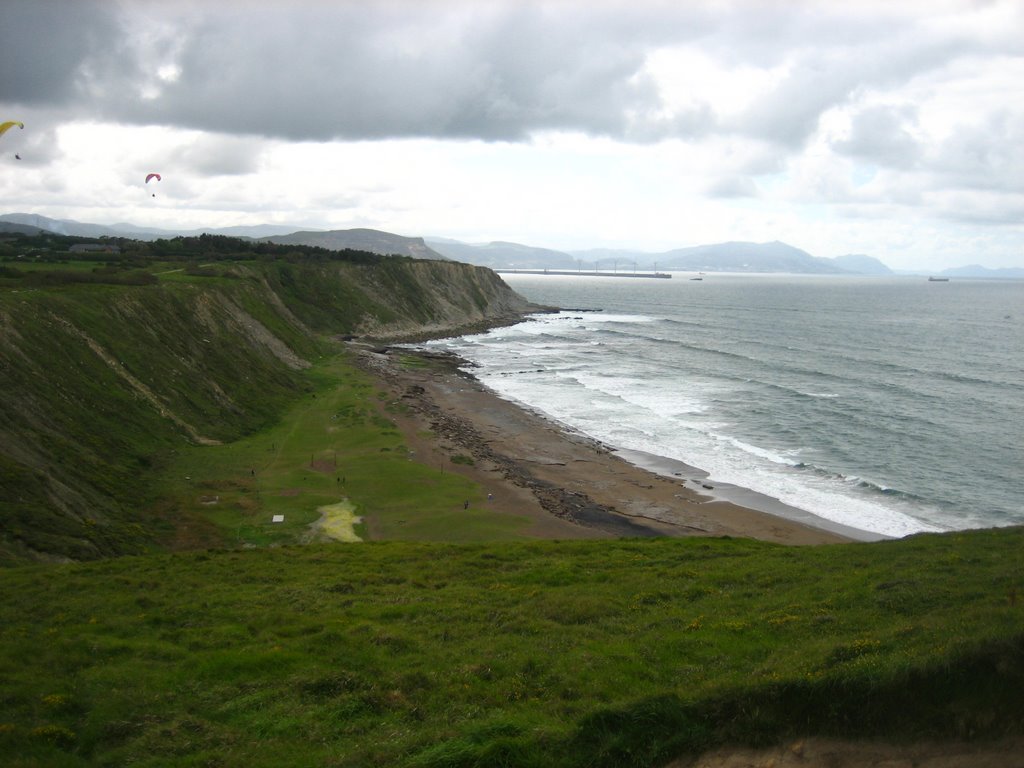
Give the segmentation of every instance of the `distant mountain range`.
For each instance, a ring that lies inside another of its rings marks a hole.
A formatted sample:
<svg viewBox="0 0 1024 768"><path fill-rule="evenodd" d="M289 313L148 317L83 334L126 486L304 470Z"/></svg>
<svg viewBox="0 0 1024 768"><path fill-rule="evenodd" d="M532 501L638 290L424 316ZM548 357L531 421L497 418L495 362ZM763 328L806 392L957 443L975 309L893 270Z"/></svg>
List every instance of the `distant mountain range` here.
<svg viewBox="0 0 1024 768"><path fill-rule="evenodd" d="M236 226L219 228L173 230L141 227L126 223L99 225L67 220L53 219L35 214L16 213L0 215L0 233L6 231L33 234L43 231L64 235L87 237L118 237L148 241L179 236L197 236L205 233L284 244L317 246L330 250L354 249L387 255L399 255L429 259L445 259L443 255L434 251L425 244L423 238L402 236L370 229L358 229L327 231L295 231L294 227L275 225Z"/></svg>
<svg viewBox="0 0 1024 768"><path fill-rule="evenodd" d="M969 265L965 266L943 270L940 274L949 277L982 277L1019 279L1024 278L1024 268L1005 268L993 269L978 265Z"/></svg>
<svg viewBox="0 0 1024 768"><path fill-rule="evenodd" d="M442 259L446 257L429 247L421 237L406 237L372 229L352 229L348 230L314 231L303 231L280 235L258 238L263 241L289 245L300 245L320 247L330 250L359 250L386 255L402 255L425 259Z"/></svg>
<svg viewBox="0 0 1024 768"><path fill-rule="evenodd" d="M609 270L624 271L644 270L706 272L891 275L896 273L876 258L861 253L830 258L816 257L798 248L778 241L766 243L730 242L675 249L655 253L632 250L596 249L577 251L561 251L502 241L472 244L442 237L408 237L372 229L320 230L296 231L288 225L237 226L211 229L174 230L139 227L128 223L101 225L54 219L35 214L13 213L0 216L0 232L36 233L42 231L86 237L119 237L143 240L199 235L205 233L287 244L317 246L332 250L350 249L430 259L448 259L497 269ZM932 273L947 277L1024 278L1024 268L994 269L971 265Z"/></svg>
<svg viewBox="0 0 1024 768"><path fill-rule="evenodd" d="M427 243L442 254L450 258L500 269L616 270L625 272L639 270L710 272L778 272L804 274L893 274L889 268L876 259L865 256L850 256L831 259L815 257L802 250L781 242L759 243L733 242L676 249L655 253L627 250L598 249L566 252L531 247L513 243L501 242L473 245L441 238L427 238Z"/></svg>
<svg viewBox="0 0 1024 768"><path fill-rule="evenodd" d="M497 241L484 244L470 244L447 238L427 237L426 242L447 258L496 269L526 268L531 269L577 269L577 261L570 253L507 242Z"/></svg>
<svg viewBox="0 0 1024 768"><path fill-rule="evenodd" d="M176 230L141 227L128 223L119 223L111 225L93 224L64 219L54 219L36 214L14 213L0 215L0 231L18 231L15 227L28 227L64 235L88 237L120 237L148 241L179 236L196 236L205 233L235 237L257 238L290 233L295 231L293 226L268 225L234 226L213 229L205 228L188 230L180 229Z"/></svg>

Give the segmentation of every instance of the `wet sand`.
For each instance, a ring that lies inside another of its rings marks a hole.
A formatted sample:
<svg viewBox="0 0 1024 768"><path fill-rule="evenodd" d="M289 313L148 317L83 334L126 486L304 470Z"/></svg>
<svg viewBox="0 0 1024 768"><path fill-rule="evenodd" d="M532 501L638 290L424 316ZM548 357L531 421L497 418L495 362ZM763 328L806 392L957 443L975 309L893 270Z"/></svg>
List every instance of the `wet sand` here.
<svg viewBox="0 0 1024 768"><path fill-rule="evenodd" d="M491 498L485 503L497 514L525 515L533 522L525 533L538 538L562 539L664 536L734 536L795 545L815 545L869 538L865 533L843 528L743 489L709 486L700 470L660 457L634 452L615 452L599 442L564 429L548 419L501 398L457 367L461 361L451 356L389 348L371 348L353 342L350 346L355 362L378 379L394 400L406 405L397 421L415 458L470 477L482 485ZM473 457L473 465L451 463L450 457L459 454ZM422 362L412 367L401 362L412 355ZM735 502L737 498L749 498L758 509ZM778 513L768 513L775 502Z"/></svg>

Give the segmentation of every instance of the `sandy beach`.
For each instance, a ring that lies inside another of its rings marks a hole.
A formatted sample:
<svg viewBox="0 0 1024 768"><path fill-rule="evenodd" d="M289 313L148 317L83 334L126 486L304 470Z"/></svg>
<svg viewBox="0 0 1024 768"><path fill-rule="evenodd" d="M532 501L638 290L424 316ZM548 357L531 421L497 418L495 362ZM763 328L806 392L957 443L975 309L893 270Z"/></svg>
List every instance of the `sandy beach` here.
<svg viewBox="0 0 1024 768"><path fill-rule="evenodd" d="M527 533L538 538L561 539L663 536L736 536L794 545L812 545L844 542L860 538L855 531L844 530L793 509L787 515L766 513L723 498L724 489L710 487L699 470L652 456L628 454L630 461L594 440L563 429L543 417L497 396L457 366L462 362L451 356L351 343L354 361L379 380L394 400L406 405L397 421L415 458L470 477L487 489L487 506L497 514L527 515L533 522ZM473 464L451 463L452 455L472 456ZM743 489L729 489L733 495L742 496ZM410 357L419 358L416 365L407 364Z"/></svg>

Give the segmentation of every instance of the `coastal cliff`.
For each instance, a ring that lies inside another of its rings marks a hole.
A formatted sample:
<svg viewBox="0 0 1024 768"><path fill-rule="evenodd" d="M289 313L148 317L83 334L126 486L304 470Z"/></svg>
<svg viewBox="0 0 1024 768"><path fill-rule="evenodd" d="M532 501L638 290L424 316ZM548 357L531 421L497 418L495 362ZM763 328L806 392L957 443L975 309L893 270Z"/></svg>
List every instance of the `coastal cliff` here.
<svg viewBox="0 0 1024 768"><path fill-rule="evenodd" d="M158 549L177 525L154 508L152 481L180 445L229 442L273 422L284 406L311 386L300 372L319 356L333 352L331 336L356 335L376 339L406 338L418 333L437 335L515 320L532 307L489 270L459 263L398 258L327 259L291 258L217 262L200 267L153 266L137 280L93 271L83 274L53 271L47 276L8 268L0 281L0 501L0 561L88 559Z"/></svg>

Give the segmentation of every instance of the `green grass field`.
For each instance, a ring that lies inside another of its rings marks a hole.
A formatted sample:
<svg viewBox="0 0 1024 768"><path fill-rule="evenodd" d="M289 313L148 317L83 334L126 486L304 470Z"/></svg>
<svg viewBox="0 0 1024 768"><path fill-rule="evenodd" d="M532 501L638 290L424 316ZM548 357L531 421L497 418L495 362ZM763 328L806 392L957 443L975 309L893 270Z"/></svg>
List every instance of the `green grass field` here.
<svg viewBox="0 0 1024 768"><path fill-rule="evenodd" d="M726 539L461 544L382 543L317 545L125 558L80 565L4 569L0 610L0 750L9 766L36 765L647 766L722 742L759 744L805 734L895 738L984 738L1020 731L1024 716L1024 617L1019 560L1024 532L1014 529L911 538L892 542L797 548Z"/></svg>
<svg viewBox="0 0 1024 768"><path fill-rule="evenodd" d="M228 546L260 546L304 541L319 516L318 508L348 500L355 508L355 515L364 519L362 533L371 524L377 539L429 541L492 541L514 538L530 523L524 518L479 513L484 494L480 488L456 473L411 460L409 451L389 414L403 405L390 402L371 380L340 355L322 360L308 375L316 388L288 411L276 427L223 446L196 446L184 449L153 493L183 516L213 522ZM272 523L275 515L284 517L284 523ZM469 511L463 508L465 499L471 502Z"/></svg>

